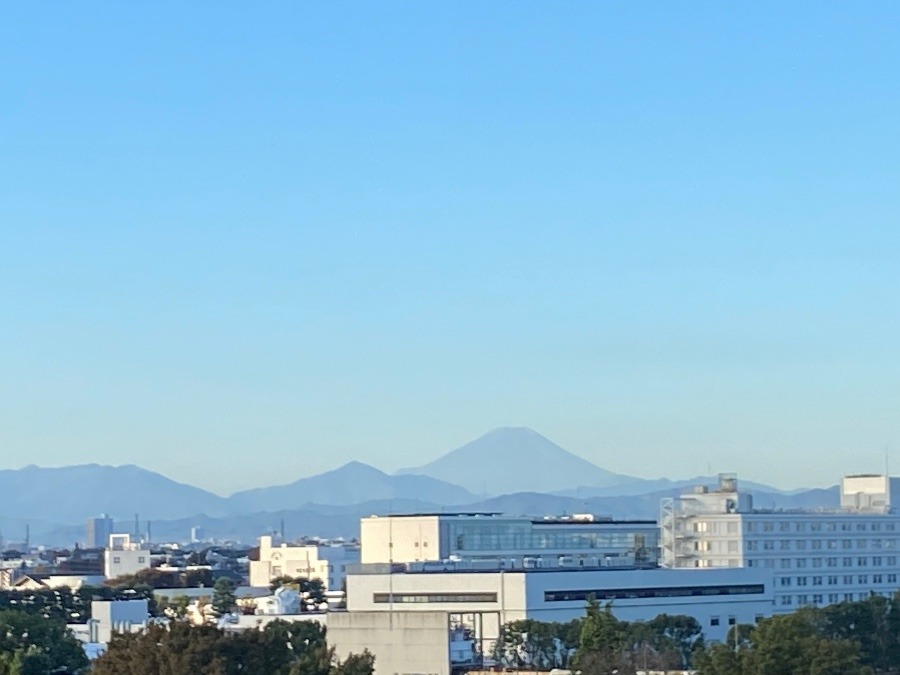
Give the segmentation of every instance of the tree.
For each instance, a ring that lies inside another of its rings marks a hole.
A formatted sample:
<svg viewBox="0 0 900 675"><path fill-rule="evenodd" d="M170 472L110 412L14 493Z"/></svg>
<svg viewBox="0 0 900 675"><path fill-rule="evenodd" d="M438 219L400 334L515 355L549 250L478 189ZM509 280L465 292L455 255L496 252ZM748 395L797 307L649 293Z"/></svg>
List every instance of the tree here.
<svg viewBox="0 0 900 675"><path fill-rule="evenodd" d="M42 675L49 672L66 673L74 673L87 666L88 662L80 643L70 634L63 619L50 618L20 611L0 611L0 675Z"/></svg>
<svg viewBox="0 0 900 675"><path fill-rule="evenodd" d="M332 668L331 675L373 675L374 669L375 657L368 650L364 650L362 654L352 654L344 661L339 663Z"/></svg>
<svg viewBox="0 0 900 675"><path fill-rule="evenodd" d="M610 602L602 607L592 594L588 599L585 617L581 626L579 646L574 658L575 665L585 675L607 675L617 671L622 662L622 657L626 639L626 626L613 616Z"/></svg>
<svg viewBox="0 0 900 675"><path fill-rule="evenodd" d="M702 629L698 621L691 616L661 614L646 623L647 633L650 645L660 654L670 650L678 654L680 663L676 664L685 669L691 666L694 653L703 646Z"/></svg>
<svg viewBox="0 0 900 675"><path fill-rule="evenodd" d="M213 614L218 617L231 612L236 605L235 589L236 589L235 583L228 577L221 577L215 582L212 603Z"/></svg>

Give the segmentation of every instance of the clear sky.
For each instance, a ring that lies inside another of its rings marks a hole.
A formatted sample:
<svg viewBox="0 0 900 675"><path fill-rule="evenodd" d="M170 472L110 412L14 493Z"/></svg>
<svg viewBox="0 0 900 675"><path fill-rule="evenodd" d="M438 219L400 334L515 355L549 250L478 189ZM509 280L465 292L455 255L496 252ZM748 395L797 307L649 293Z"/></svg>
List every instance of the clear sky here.
<svg viewBox="0 0 900 675"><path fill-rule="evenodd" d="M422 463L499 425L529 426L606 469L642 476L685 477L717 469L782 486L833 484L843 472L881 470L886 447L900 464L900 18L897 2L727 3L517 2L391 3L22 3L4 8L0 36L0 467L132 462L217 492L294 480L357 459L387 470Z"/></svg>

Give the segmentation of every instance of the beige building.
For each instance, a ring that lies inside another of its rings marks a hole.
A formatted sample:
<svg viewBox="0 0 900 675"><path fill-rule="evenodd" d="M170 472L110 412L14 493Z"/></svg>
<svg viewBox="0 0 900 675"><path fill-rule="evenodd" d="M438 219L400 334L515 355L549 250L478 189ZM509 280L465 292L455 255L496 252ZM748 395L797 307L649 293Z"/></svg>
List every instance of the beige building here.
<svg viewBox="0 0 900 675"><path fill-rule="evenodd" d="M349 545L315 545L290 546L284 543L276 547L271 536L260 537L259 560L250 562L249 578L250 586L257 587L268 586L272 580L280 576L301 577L322 580L326 590L342 590L347 565L359 562L359 548Z"/></svg>

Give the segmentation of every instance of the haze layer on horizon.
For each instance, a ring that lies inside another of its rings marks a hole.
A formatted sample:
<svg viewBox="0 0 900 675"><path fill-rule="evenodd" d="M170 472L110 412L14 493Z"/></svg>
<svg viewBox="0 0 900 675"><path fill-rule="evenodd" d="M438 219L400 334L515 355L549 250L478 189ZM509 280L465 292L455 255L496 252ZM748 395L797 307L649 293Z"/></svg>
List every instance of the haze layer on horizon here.
<svg viewBox="0 0 900 675"><path fill-rule="evenodd" d="M721 469L782 487L833 484L843 472L879 470L900 436L897 296L900 289L900 98L896 3L755 3L751 6L494 2L233 6L210 3L7 8L0 43L3 61L0 148L0 443L3 466L134 463L218 492L285 482L357 459L387 470L419 465L500 425L527 425L603 468L630 475L684 477Z"/></svg>

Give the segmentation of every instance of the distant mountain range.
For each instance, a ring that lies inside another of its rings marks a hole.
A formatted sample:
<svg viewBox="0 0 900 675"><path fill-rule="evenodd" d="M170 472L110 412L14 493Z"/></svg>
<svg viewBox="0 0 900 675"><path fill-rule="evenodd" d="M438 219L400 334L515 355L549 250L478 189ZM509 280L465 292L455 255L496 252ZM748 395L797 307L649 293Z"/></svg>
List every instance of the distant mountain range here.
<svg viewBox="0 0 900 675"><path fill-rule="evenodd" d="M26 467L20 470L0 470L0 529L7 540L23 540L24 524L30 525L33 541L57 545L84 540L84 520L107 512L115 518L117 531L133 532L134 514L140 514L143 532L150 520L155 540L184 540L193 524L202 526L209 537L253 542L258 535L279 529L283 520L288 535L357 536L359 517L376 513L455 510L488 511L531 516L584 512L609 515L618 518L657 518L660 498L678 495L685 486L714 482L709 476L680 480L638 478L607 471L571 453L531 429L501 427L429 463L390 475L361 462L351 462L334 470L281 485L238 492L225 498L132 465L115 467L92 464L59 468ZM741 482L742 489L752 488L756 506L764 508L813 508L837 505L837 488L783 492L769 486Z"/></svg>

